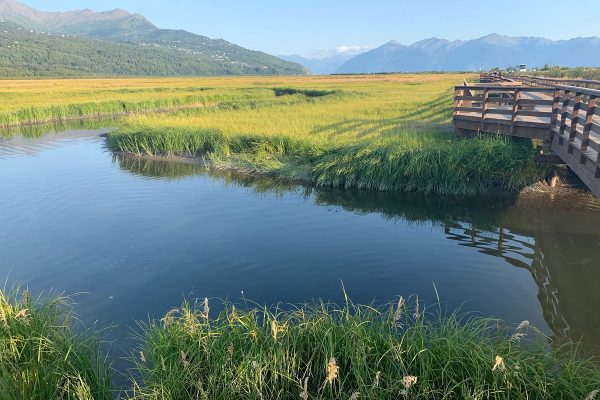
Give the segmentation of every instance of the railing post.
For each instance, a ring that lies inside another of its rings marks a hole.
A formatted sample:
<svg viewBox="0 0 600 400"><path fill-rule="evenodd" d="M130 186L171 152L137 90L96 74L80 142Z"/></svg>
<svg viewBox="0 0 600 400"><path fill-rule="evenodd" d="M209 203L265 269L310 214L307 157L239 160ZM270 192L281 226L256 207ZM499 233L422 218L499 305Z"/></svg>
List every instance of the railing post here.
<svg viewBox="0 0 600 400"><path fill-rule="evenodd" d="M488 106L489 94L489 88L485 88L483 94L482 110L481 125L481 130L483 131L485 126L484 125Z"/></svg>
<svg viewBox="0 0 600 400"><path fill-rule="evenodd" d="M583 132L583 138L581 146L581 152L587 150L589 143L589 138L593 122L593 117L595 113L596 102L597 96L590 96L588 103L588 108L584 127Z"/></svg>
<svg viewBox="0 0 600 400"><path fill-rule="evenodd" d="M556 129L556 125L558 118L560 99L560 89L556 88L555 88L553 101L554 101L552 109L552 113L550 125L552 131Z"/></svg>
<svg viewBox="0 0 600 400"><path fill-rule="evenodd" d="M561 136L565 133L566 127L566 122L568 111L568 107L569 99L568 95L569 91L565 89L563 92L563 96L564 96L562 104L561 119L561 123L559 133Z"/></svg>
<svg viewBox="0 0 600 400"><path fill-rule="evenodd" d="M514 134L516 129L516 121L518 114L519 104L518 104L521 93L521 89L515 89L514 94L514 100L512 112L511 125L511 134Z"/></svg>
<svg viewBox="0 0 600 400"><path fill-rule="evenodd" d="M460 89L456 87L455 88L455 96L454 105L453 116L458 115L458 110L457 112L455 108L463 106L464 100L456 98L459 97L464 97L465 95L465 89Z"/></svg>
<svg viewBox="0 0 600 400"><path fill-rule="evenodd" d="M575 100L575 104L573 106L573 110L571 120L569 137L569 141L574 142L577 132L577 126L579 122L579 111L581 108L581 102L582 92L576 92Z"/></svg>

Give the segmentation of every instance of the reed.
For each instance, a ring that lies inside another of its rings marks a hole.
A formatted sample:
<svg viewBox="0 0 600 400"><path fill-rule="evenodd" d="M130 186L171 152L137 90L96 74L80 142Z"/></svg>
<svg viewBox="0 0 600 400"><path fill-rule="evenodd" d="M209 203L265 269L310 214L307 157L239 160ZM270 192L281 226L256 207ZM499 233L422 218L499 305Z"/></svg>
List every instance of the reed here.
<svg viewBox="0 0 600 400"><path fill-rule="evenodd" d="M347 296L343 305L321 302L293 305L261 306L245 299L237 304L204 300L184 303L164 316L138 325L138 347L132 350L129 389L120 395L130 400L229 399L454 399L594 399L600 387L600 369L590 360L580 358L573 344L554 345L526 321L510 327L498 320L448 312L439 304L427 307L416 298L398 299L383 306L354 304ZM111 392L109 380L110 370L105 359L99 356L98 341L74 319L67 299L58 296L34 299L25 291L0 292L0 399L66 399L81 400L122 398Z"/></svg>
<svg viewBox="0 0 600 400"><path fill-rule="evenodd" d="M539 332L527 324L507 329L499 320L448 314L439 306L425 308L415 299L401 300L382 307L354 304L349 300L342 306L321 302L297 306L262 307L246 303L237 307L229 303L219 304L223 311L212 318L205 304L185 302L180 308L171 311L164 318L141 325L141 346L133 356L139 378L134 381L131 399L291 399L526 399L584 399L600 386L600 372L591 362L577 360L571 347L550 350Z"/></svg>
<svg viewBox="0 0 600 400"><path fill-rule="evenodd" d="M328 141L308 136L241 134L227 134L217 129L200 131L193 128L151 127L134 125L110 134L108 145L118 151L140 155L150 155L202 157L203 162L214 167L269 175L291 181L301 181L320 186L329 186L387 191L396 190L446 194L481 194L493 192L514 192L532 183L542 180L547 174L546 168L534 162L535 149L529 141L515 141L499 136L482 136L472 139L457 139L441 128L420 129L408 128L398 135L362 140L344 140Z"/></svg>
<svg viewBox="0 0 600 400"><path fill-rule="evenodd" d="M74 319L68 299L58 296L34 299L27 291L11 290L13 291L0 291L0 399L21 400L40 399L107 400L112 398L109 376L109 370L105 359L100 356L97 338L92 333L84 331L76 332L79 323Z"/></svg>

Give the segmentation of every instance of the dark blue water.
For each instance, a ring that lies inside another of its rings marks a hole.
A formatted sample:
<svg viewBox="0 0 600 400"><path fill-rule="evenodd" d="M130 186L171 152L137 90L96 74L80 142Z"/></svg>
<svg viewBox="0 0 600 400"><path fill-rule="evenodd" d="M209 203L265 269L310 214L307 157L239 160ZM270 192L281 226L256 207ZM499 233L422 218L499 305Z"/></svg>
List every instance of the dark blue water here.
<svg viewBox="0 0 600 400"><path fill-rule="evenodd" d="M124 347L135 321L162 315L188 297L240 299L242 291L245 297L260 303L297 303L319 298L342 301L342 283L354 302L384 301L413 294L428 303L436 302L436 288L441 300L450 307L496 316L514 324L526 319L552 336L565 335L580 339L590 348L600 344L600 251L600 202L585 194L541 194L519 198L467 199L391 193L377 193L307 188L223 172L209 172L196 165L115 156L106 150L99 130L48 135L35 139L20 137L0 140L0 275L35 292L53 290L73 294L81 319L114 326L108 336Z"/></svg>

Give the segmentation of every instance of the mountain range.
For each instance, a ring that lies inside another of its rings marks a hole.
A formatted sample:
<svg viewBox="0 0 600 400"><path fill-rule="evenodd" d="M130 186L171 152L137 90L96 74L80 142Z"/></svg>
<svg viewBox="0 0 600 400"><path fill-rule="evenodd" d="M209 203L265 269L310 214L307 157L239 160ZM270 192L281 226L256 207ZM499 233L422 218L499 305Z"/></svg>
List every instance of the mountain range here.
<svg viewBox="0 0 600 400"><path fill-rule="evenodd" d="M334 72L341 73L415 72L422 71L467 71L488 70L495 67L505 68L521 64L526 64L533 67L540 67L546 65L558 65L570 67L585 66L600 66L600 37L577 38L557 41L539 37L514 37L495 34L491 34L474 40L458 41L451 41L435 38L426 39L407 46L395 41L391 41L379 47L355 56L344 63Z"/></svg>
<svg viewBox="0 0 600 400"><path fill-rule="evenodd" d="M393 41L368 51L363 46L341 46L332 52L322 52L309 58L296 55L275 57L259 51L253 51L220 39L213 39L183 30L160 29L143 16L120 9L98 12L87 9L67 12L53 12L41 11L14 0L0 0L0 77L45 76L77 76L148 75L163 76L186 75L230 75L305 74L311 71L318 74L438 71L472 71L526 64L533 67L548 65L574 66L600 66L600 37L589 37L555 41L539 37L515 37L493 34L476 39L451 41L437 38L430 38L408 45Z"/></svg>
<svg viewBox="0 0 600 400"><path fill-rule="evenodd" d="M66 12L48 12L35 9L14 0L0 0L0 76L57 76L118 75L223 75L304 74L309 72L299 64L288 62L262 52L249 50L221 39L213 39L183 30L161 29L157 27L140 14L133 14L121 9L102 12L95 12L89 9Z"/></svg>

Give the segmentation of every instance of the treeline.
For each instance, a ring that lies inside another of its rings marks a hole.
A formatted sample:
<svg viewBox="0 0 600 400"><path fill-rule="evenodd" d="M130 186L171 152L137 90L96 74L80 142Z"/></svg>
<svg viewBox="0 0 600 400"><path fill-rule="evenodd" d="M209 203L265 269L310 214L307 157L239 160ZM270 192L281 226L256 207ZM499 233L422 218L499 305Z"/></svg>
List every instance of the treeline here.
<svg viewBox="0 0 600 400"><path fill-rule="evenodd" d="M600 80L600 67L575 67L575 68L556 66L545 66L537 71L533 71L533 75L539 75L547 77L558 78L570 78L577 79L596 80Z"/></svg>

